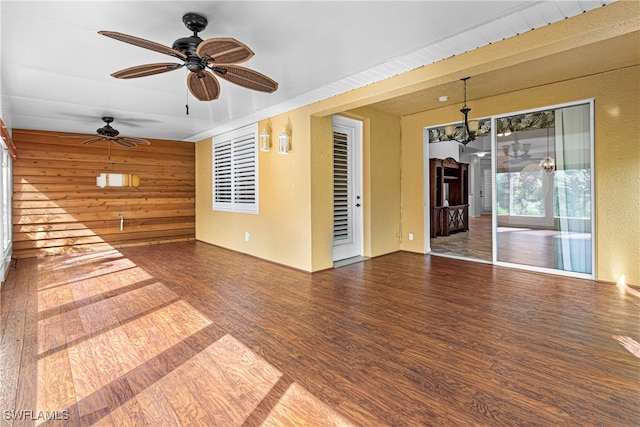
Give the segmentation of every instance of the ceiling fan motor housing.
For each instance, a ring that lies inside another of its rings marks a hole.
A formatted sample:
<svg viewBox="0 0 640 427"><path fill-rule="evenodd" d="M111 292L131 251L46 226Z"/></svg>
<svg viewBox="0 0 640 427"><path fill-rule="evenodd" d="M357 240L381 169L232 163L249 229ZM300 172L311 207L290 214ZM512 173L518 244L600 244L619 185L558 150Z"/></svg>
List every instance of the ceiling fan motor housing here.
<svg viewBox="0 0 640 427"><path fill-rule="evenodd" d="M107 137L113 138L119 135L119 131L115 129L108 124L103 127L96 130L97 134L102 136Z"/></svg>
<svg viewBox="0 0 640 427"><path fill-rule="evenodd" d="M115 129L110 126L110 123L114 121L114 118L109 116L103 116L101 120L107 124L103 127L96 130L97 134L101 136L108 137L112 138L117 136L119 133L119 131Z"/></svg>
<svg viewBox="0 0 640 427"><path fill-rule="evenodd" d="M195 35L188 37L180 38L173 43L172 48L181 52L186 56L185 64L188 70L195 72L202 71L205 67L203 60L197 55L196 51L198 46L203 40Z"/></svg>
<svg viewBox="0 0 640 427"><path fill-rule="evenodd" d="M199 44L203 41L197 34L205 29L208 23L207 19L202 15L195 13L185 13L182 18L184 25L193 32L193 36L178 39L173 43L172 48L181 52L186 55L185 65L189 71L198 73L206 68L206 64L204 60L198 56L196 51Z"/></svg>

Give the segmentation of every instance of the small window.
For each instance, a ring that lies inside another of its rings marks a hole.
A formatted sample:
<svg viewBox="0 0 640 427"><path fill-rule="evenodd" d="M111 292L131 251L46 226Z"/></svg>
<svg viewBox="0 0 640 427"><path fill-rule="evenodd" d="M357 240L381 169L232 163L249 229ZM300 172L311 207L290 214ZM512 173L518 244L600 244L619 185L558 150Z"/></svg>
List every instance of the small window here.
<svg viewBox="0 0 640 427"><path fill-rule="evenodd" d="M257 143L258 127L257 123L215 137L213 141L213 210L246 213L258 213L257 152Z"/></svg>

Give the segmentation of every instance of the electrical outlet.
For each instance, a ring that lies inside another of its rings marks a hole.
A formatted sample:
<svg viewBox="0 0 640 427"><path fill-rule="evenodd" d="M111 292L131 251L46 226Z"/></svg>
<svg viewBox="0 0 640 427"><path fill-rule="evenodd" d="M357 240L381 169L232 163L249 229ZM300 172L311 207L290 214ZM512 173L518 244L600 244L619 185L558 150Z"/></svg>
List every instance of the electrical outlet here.
<svg viewBox="0 0 640 427"><path fill-rule="evenodd" d="M248 242L250 238L250 235L248 231L246 231L245 234L245 242Z"/></svg>
<svg viewBox="0 0 640 427"><path fill-rule="evenodd" d="M408 236L409 240L412 241L414 237L413 233L409 233Z"/></svg>

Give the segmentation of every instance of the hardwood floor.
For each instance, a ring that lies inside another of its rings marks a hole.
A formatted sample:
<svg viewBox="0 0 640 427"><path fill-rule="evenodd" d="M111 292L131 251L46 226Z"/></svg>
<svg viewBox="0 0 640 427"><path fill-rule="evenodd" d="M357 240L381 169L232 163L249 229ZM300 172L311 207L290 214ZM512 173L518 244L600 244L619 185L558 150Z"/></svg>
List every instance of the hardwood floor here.
<svg viewBox="0 0 640 427"><path fill-rule="evenodd" d="M640 358L632 352L639 339L640 297L615 285L507 269L485 264L399 252L311 275L196 241L120 249L101 253L20 259L2 288L0 310L0 426L45 425L165 426L170 425L350 425L638 425L640 421Z"/></svg>
<svg viewBox="0 0 640 427"><path fill-rule="evenodd" d="M591 273L590 251L584 251L590 244L590 235L582 233L569 233L550 230L512 227L500 226L497 231L497 243L498 247L497 256L498 261L545 268L562 270L563 266L558 260L563 258L558 252L560 248L556 240L562 235L565 242L574 241L580 241L585 243L571 247L575 255L573 266L565 265L564 269L571 270L581 273ZM470 226L468 232L459 232L446 236L440 236L430 239L431 252L435 255L440 255L492 262L492 219L490 215L485 215L478 217L469 217Z"/></svg>
<svg viewBox="0 0 640 427"><path fill-rule="evenodd" d="M469 216L469 230L465 232L461 232L453 233L447 236L440 236L430 239L430 244L432 253L436 254L467 258L490 262L492 259L492 218L490 214L477 217Z"/></svg>

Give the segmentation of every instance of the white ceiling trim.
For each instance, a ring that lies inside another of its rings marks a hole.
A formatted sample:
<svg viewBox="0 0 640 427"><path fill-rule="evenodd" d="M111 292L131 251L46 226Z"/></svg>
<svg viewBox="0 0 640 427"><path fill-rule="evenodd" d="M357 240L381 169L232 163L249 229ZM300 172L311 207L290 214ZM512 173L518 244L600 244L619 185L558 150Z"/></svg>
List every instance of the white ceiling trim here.
<svg viewBox="0 0 640 427"><path fill-rule="evenodd" d="M473 50L535 29L612 3L618 0L602 0L598 1L586 0L548 0L531 2L531 6L517 12L501 18L497 21L484 24L470 30L395 59L294 98L186 138L185 141L195 142L224 133L261 120L291 111L340 94L372 84L435 62Z"/></svg>

